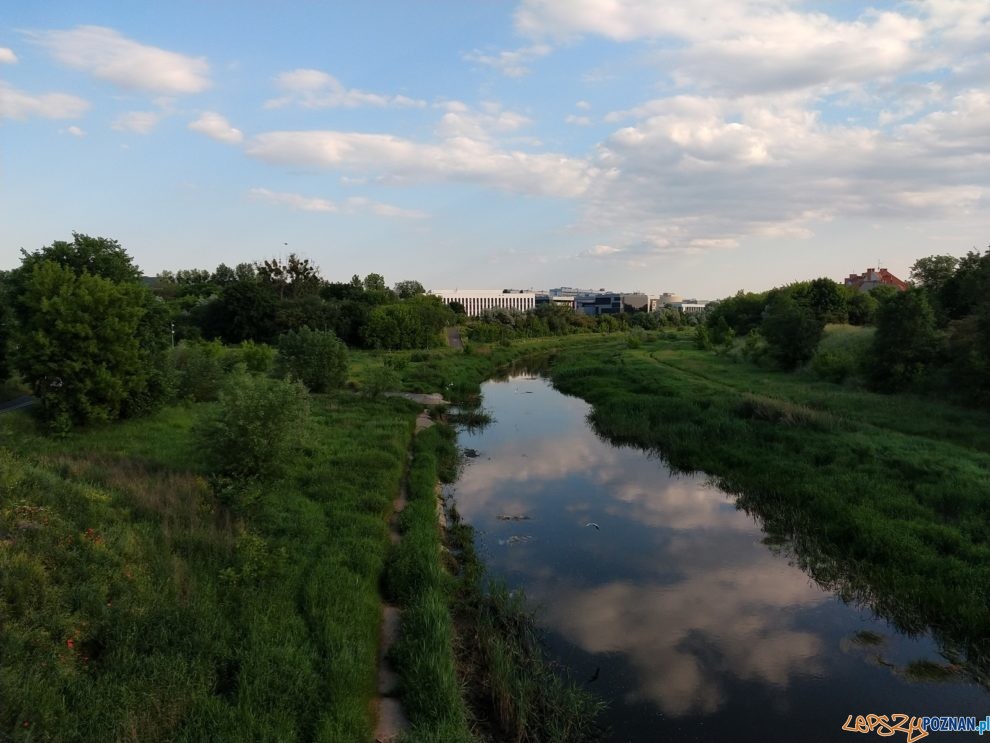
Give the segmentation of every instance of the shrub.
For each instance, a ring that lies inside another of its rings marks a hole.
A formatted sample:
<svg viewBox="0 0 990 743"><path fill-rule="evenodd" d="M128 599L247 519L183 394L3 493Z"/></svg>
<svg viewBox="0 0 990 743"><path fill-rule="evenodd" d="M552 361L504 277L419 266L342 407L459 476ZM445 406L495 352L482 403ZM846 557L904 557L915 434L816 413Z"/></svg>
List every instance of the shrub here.
<svg viewBox="0 0 990 743"><path fill-rule="evenodd" d="M862 374L868 360L873 334L872 329L841 325L829 327L810 363L811 369L816 376L827 381L842 383L849 378Z"/></svg>
<svg viewBox="0 0 990 743"><path fill-rule="evenodd" d="M235 371L220 394L219 404L214 413L199 422L197 434L208 464L214 472L239 479L262 478L277 474L286 457L297 443L309 413L308 397L305 387L300 382L275 379Z"/></svg>
<svg viewBox="0 0 990 743"><path fill-rule="evenodd" d="M241 343L239 350L240 361L246 366L247 370L254 373L267 374L271 371L275 357L275 349L266 344L248 340Z"/></svg>
<svg viewBox="0 0 990 743"><path fill-rule="evenodd" d="M390 366L382 365L384 366L374 368L367 374L364 390L369 396L377 398L385 392L389 391L396 390L401 386L401 381L399 376Z"/></svg>
<svg viewBox="0 0 990 743"><path fill-rule="evenodd" d="M216 400L220 392L225 374L224 361L224 347L218 342L183 342L173 351L173 363L178 374L177 391L179 399L194 402L203 402Z"/></svg>
<svg viewBox="0 0 990 743"><path fill-rule="evenodd" d="M280 376L288 375L301 382L311 391L321 393L342 387L346 377L347 369L346 348L333 332L325 331L314 331L305 326L297 331L290 331L281 335L278 341L278 371Z"/></svg>
<svg viewBox="0 0 990 743"><path fill-rule="evenodd" d="M824 322L809 308L797 302L790 294L781 293L771 299L766 308L761 326L761 332L767 343L768 353L782 369L791 370L810 360L823 334Z"/></svg>

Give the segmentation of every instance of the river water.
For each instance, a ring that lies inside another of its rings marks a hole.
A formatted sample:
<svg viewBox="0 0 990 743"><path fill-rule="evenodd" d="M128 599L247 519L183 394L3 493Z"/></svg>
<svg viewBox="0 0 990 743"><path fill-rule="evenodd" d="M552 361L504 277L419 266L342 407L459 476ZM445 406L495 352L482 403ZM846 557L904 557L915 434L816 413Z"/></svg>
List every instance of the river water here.
<svg viewBox="0 0 990 743"><path fill-rule="evenodd" d="M603 718L607 741L828 741L858 739L858 734L840 730L850 714L967 715L981 719L990 713L990 692L962 677L929 636L906 637L865 607L845 604L798 568L786 544L765 534L758 520L735 507L735 499L711 484L703 474L671 474L662 458L631 447L613 445L599 438L586 420L590 407L579 399L560 394L543 378L520 376L483 385L483 404L496 420L482 431L459 433L460 446L477 451L449 491L464 519L476 528L478 548L490 575L526 592L545 633L549 655L569 668L577 681L610 704ZM930 741L961 734L932 733Z"/></svg>

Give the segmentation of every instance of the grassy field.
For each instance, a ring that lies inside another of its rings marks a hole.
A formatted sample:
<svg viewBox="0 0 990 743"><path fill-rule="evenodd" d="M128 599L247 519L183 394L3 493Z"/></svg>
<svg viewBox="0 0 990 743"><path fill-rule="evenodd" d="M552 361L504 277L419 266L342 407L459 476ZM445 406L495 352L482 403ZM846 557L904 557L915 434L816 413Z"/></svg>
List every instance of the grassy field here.
<svg viewBox="0 0 990 743"><path fill-rule="evenodd" d="M909 632L931 627L949 650L967 659L975 673L986 677L990 650L990 415L908 396L881 396L814 379L807 375L769 371L716 354L695 350L687 338L681 341L655 340L632 349L619 338L560 352L550 370L556 387L592 402L594 426L614 440L659 450L674 469L706 471L727 489L740 494L739 505L761 517L770 532L784 536L800 562L821 583L874 608Z"/></svg>
<svg viewBox="0 0 990 743"><path fill-rule="evenodd" d="M442 568L434 489L437 478L456 476L456 449L450 428L435 429L419 436L409 477L410 506L401 521L405 537L399 548L390 547L385 520L404 473L417 406L405 401L346 393L313 397L303 447L285 462L280 478L242 484L212 477L195 439L197 422L213 413L216 403L170 406L146 418L86 429L61 438L46 437L27 411L0 416L0 738L21 741L363 741L371 738L382 579L386 591L405 606L405 631L395 650L407 712L414 725L410 740L465 741L471 737L451 613L457 581ZM360 389L365 375L389 358L406 390L441 391L459 402L477 400L478 383L512 360L541 346L538 342L461 354L448 351L352 354L352 387Z"/></svg>
<svg viewBox="0 0 990 743"><path fill-rule="evenodd" d="M468 741L476 725L528 740L570 740L592 728L595 704L547 671L523 603L488 586L471 547L470 529L455 522L447 546L458 559L445 559L435 513L434 483L456 476L455 445L448 428L438 427L416 437L400 545L390 547L385 519L405 471L416 405L347 393L314 397L304 443L277 480L247 485L211 479L191 432L213 403L169 407L149 417L51 439L38 433L28 411L0 416L0 737L20 741L367 741L371 736L381 590L404 607L404 632L394 651L404 704L413 723L410 741ZM930 628L979 675L986 675L990 629L990 415L907 396L879 396L800 374L770 372L734 358L696 350L689 332L557 338L451 351L352 354L349 387L359 389L386 364L407 391L439 392L468 407L478 402L478 384L519 359L549 367L556 386L593 403L593 423L609 438L661 451L673 468L708 471L818 580L849 599L868 604L910 632ZM838 350L862 339L831 340Z"/></svg>
<svg viewBox="0 0 990 743"><path fill-rule="evenodd" d="M210 486L189 432L210 405L168 408L153 416L53 439L37 435L28 414L16 413L0 418L0 603L0 736L22 741L361 741L370 739L378 637L379 583L388 544L385 516L399 487L416 408L400 400L375 401L343 395L314 398L303 451L288 464L283 478L248 488Z"/></svg>

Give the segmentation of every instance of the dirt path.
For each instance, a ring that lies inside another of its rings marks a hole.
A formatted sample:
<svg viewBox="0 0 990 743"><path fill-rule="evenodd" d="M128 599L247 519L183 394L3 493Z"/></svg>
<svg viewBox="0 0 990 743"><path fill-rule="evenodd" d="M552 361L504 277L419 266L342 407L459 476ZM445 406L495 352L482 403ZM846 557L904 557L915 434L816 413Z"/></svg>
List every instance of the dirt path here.
<svg viewBox="0 0 990 743"><path fill-rule="evenodd" d="M451 326L446 328L447 340L449 346L457 350L463 350L463 343L460 334L460 329L456 326Z"/></svg>
<svg viewBox="0 0 990 743"><path fill-rule="evenodd" d="M401 611L398 607L383 601L381 607L381 619L380 644L378 662L376 710L377 718L375 733L375 743L391 743L409 729L409 724L397 695L399 677L388 658L389 651L397 640L401 630ZM407 469L398 495L393 503L393 510L389 520L390 540L394 544L402 540L398 527L398 517L408 503L406 479L408 475ZM415 434L434 424L425 409L416 419Z"/></svg>

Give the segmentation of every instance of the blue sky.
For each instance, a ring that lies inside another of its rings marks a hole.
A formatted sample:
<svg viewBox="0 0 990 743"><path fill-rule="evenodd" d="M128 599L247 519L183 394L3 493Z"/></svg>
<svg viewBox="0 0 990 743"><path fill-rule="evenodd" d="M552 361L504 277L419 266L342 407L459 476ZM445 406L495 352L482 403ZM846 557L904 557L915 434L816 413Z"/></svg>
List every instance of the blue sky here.
<svg viewBox="0 0 990 743"><path fill-rule="evenodd" d="M16 266L19 248L33 249L77 231L118 238L146 272L256 260L293 251L310 257L331 280L380 271L390 283L415 277L431 288L589 286L713 297L821 275L837 278L882 262L901 276L918 256L962 252L990 243L990 4L983 0L926 0L873 4L787 0L697 0L691 4L620 0L520 0L513 2L276 3L212 1L161 4L49 2L8 7L0 21L0 268Z"/></svg>

